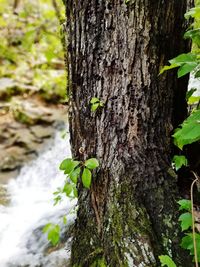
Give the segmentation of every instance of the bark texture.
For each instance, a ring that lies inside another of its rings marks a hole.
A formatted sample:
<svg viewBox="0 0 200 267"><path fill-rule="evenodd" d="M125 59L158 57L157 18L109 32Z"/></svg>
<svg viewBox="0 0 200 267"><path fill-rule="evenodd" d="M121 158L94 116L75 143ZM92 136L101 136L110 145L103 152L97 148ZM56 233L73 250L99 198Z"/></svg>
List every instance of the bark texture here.
<svg viewBox="0 0 200 267"><path fill-rule="evenodd" d="M176 177L170 167L171 144L170 137L173 125L178 123L183 115L181 106L184 105L184 94L187 84L185 79L177 80L175 71L158 76L160 67L166 64L169 59L184 51L186 47L182 39L184 15L187 5L185 0L130 0L126 5L124 0L66 0L68 61L70 104L70 128L73 157L81 160L85 160L90 157L96 157L100 162L100 167L93 175L93 181L91 190L86 190L79 186L79 209L72 249L71 266L133 266L142 267L159 266L157 257L161 254L171 254L179 266L191 266L186 261L179 248L179 243L177 222L178 210L176 203L178 194ZM97 97L104 102L104 107L95 112L91 112L90 101L92 97Z"/></svg>

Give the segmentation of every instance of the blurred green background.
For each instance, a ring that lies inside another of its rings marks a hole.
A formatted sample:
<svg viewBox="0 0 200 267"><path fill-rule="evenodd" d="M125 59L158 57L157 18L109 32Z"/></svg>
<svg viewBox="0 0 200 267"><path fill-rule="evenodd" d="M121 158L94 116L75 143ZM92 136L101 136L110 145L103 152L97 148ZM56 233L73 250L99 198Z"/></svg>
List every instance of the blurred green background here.
<svg viewBox="0 0 200 267"><path fill-rule="evenodd" d="M9 101L13 95L19 95L29 96L37 94L44 100L56 103L61 101L65 101L66 93L66 75L64 63L64 53L63 48L64 42L62 34L62 24L64 21L64 8L62 0L0 0L0 100Z"/></svg>

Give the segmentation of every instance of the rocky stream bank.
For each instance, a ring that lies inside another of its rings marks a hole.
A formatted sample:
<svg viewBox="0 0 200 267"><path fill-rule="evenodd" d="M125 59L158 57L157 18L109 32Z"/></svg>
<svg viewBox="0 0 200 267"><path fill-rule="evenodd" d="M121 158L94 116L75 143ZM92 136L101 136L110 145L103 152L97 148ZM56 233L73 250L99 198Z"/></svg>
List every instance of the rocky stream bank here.
<svg viewBox="0 0 200 267"><path fill-rule="evenodd" d="M41 152L54 135L56 129L63 129L67 120L66 109L64 105L47 102L37 94L29 94L26 92L22 93L12 89L13 84L2 82L0 78L0 204L6 204L7 200L6 193L3 184L6 184L10 178L16 177L19 173L20 168L27 162L36 158L39 152Z"/></svg>

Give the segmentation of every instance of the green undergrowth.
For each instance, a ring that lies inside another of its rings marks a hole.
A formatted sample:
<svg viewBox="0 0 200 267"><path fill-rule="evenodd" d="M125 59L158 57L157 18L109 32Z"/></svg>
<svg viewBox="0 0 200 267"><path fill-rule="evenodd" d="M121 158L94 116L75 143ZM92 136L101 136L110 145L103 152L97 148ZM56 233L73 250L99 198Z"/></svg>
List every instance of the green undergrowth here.
<svg viewBox="0 0 200 267"><path fill-rule="evenodd" d="M48 0L29 1L31 0L17 1L18 5L14 7L14 1L8 0L0 0L0 33L1 37L0 48L0 91L1 100L9 99L13 95L19 94L26 95L38 94L45 100L54 102L63 101L66 97L66 75L64 63L64 51L60 32L62 32L62 24L64 21L64 7L61 0L52 1ZM1 93L5 88L5 94ZM8 85L4 81L9 82ZM59 9L59 15L57 12Z"/></svg>

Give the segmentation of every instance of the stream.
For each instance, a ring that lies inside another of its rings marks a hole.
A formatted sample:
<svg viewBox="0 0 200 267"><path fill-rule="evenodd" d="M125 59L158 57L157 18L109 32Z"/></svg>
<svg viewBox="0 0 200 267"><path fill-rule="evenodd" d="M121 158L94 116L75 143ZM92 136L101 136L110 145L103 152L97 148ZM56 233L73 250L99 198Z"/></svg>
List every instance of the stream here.
<svg viewBox="0 0 200 267"><path fill-rule="evenodd" d="M60 132L57 132L53 141L48 146L45 151L39 155L37 159L31 162L22 168L17 178L11 180L5 185L10 202L7 206L0 205L0 267L65 267L70 255L70 246L68 242L59 246L57 250L51 248L49 243L46 235L41 232L44 225L50 222L62 225L63 221L63 216L67 214L67 226L61 228L67 228L74 221L75 213L71 211L76 204L75 200L72 201L66 198L59 204L54 207L53 194L59 186L63 185L65 177L59 170L59 163L65 158L70 156L70 151L69 138L62 139ZM51 252L48 251L50 246Z"/></svg>

